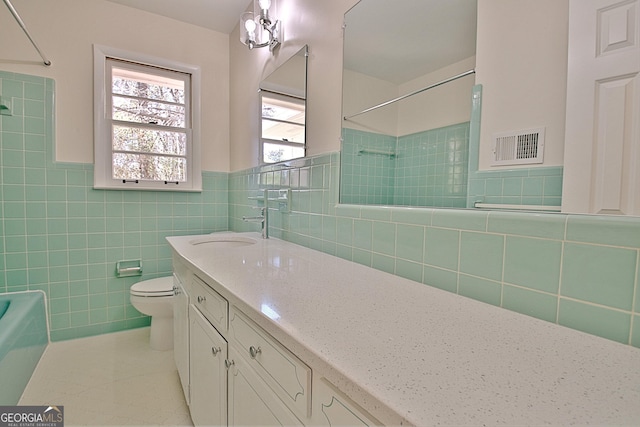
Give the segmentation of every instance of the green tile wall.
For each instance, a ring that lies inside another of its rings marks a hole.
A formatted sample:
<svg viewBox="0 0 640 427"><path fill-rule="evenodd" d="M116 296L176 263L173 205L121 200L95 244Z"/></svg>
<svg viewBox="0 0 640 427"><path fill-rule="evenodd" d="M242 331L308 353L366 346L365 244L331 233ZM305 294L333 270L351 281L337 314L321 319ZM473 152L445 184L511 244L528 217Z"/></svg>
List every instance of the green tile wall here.
<svg viewBox="0 0 640 427"><path fill-rule="evenodd" d="M432 207L474 207L476 202L503 205L517 205L546 206L559 209L561 203L563 167L559 166L546 167L540 166L487 170L479 171L479 133L482 92L482 85L475 85L472 95L472 118L468 122L396 138L379 134L344 128L341 154L342 179L341 186L341 203L353 204L386 205ZM362 153L362 149L384 152L393 152L395 156Z"/></svg>
<svg viewBox="0 0 640 427"><path fill-rule="evenodd" d="M343 133L342 152L343 163L341 196L344 203L378 205L394 204L395 170L396 156L375 153L395 153L397 141L396 137L344 128Z"/></svg>
<svg viewBox="0 0 640 427"><path fill-rule="evenodd" d="M138 313L129 303L129 288L135 281L171 274L171 253L164 236L180 234L199 234L228 229L228 173L203 172L203 191L199 193L121 191L93 190L93 166L89 164L67 164L54 162L54 81L49 79L0 71L0 95L13 98L12 116L0 116L0 292L8 292L39 289L45 291L48 297L52 341L148 325L149 318ZM115 265L118 260L142 259L144 276L124 279L115 277Z"/></svg>
<svg viewBox="0 0 640 427"><path fill-rule="evenodd" d="M52 80L0 72L0 93L17 97L13 117L0 117L1 210L0 245L0 292L42 288L49 297L53 340L77 337L149 324L148 319L136 312L128 303L128 288L134 280L114 278L115 261L126 258L142 258L146 278L170 273L170 249L163 239L167 235L200 233L230 229L238 231L256 230L258 226L241 221L242 215L252 215L265 187L273 198L290 192L290 202L270 201L271 235L468 297L624 343L640 347L640 253L640 219L615 217L376 206L338 205L339 152L290 162L291 166L272 165L231 173L203 173L204 190L201 194L92 190L92 166L87 164L63 164L54 162Z"/></svg>
<svg viewBox="0 0 640 427"><path fill-rule="evenodd" d="M270 201L271 235L448 291L541 319L624 343L640 347L640 291L638 281L640 261L640 218L627 218L549 213L539 213L377 206L337 205L340 153L332 153L294 162L287 170L273 165L231 173L229 183L229 225L235 231L258 230L256 225L243 222L240 217L252 214L262 189L267 188L274 197L281 188L291 189L291 210L284 204Z"/></svg>
<svg viewBox="0 0 640 427"><path fill-rule="evenodd" d="M414 206L466 207L467 199L469 122L398 137L395 137L345 128L343 131L341 199L343 203L356 204ZM379 153L393 153L392 155Z"/></svg>
<svg viewBox="0 0 640 427"><path fill-rule="evenodd" d="M473 208L476 202L492 204L503 204L545 206L557 208L558 212L561 204L563 168L558 166L547 167L539 166L515 168L511 169L503 167L493 170L487 170L479 171L480 125L482 97L482 85L475 85L472 92L472 107L469 136L468 162L468 179L467 202L466 207Z"/></svg>
<svg viewBox="0 0 640 427"><path fill-rule="evenodd" d="M507 170L503 169L494 171L476 171L470 170L469 175L468 200L468 206L473 207L474 202L480 202L494 204L509 204L560 207L561 203L563 167L533 167Z"/></svg>
<svg viewBox="0 0 640 427"><path fill-rule="evenodd" d="M468 163L469 122L453 125L418 133L399 137L397 144L397 158L395 166L395 173L394 204L401 206L462 207L466 206L467 193Z"/></svg>

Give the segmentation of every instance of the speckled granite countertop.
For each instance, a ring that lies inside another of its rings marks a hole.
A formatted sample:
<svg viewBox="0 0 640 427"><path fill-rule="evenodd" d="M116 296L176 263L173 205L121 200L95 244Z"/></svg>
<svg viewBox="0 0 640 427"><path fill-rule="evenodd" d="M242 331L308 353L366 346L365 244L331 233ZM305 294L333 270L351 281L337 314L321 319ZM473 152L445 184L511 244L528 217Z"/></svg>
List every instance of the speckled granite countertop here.
<svg viewBox="0 0 640 427"><path fill-rule="evenodd" d="M640 425L640 350L446 292L278 239L263 240L258 233L228 233L255 238L257 243L249 246L215 249L213 245L191 245L189 241L206 236L168 237L171 246L198 274L218 283L216 290L252 318L311 367L315 377L324 376L386 425L522 425L543 424Z"/></svg>

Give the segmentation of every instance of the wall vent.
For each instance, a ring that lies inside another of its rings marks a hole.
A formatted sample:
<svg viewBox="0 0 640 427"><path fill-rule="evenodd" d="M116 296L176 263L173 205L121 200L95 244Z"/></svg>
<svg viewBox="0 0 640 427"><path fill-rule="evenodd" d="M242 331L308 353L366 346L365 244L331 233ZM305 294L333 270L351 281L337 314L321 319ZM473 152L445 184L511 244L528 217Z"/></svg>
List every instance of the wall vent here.
<svg viewBox="0 0 640 427"><path fill-rule="evenodd" d="M495 145L494 150L494 157L491 165L493 166L543 163L543 153L545 128L539 128L496 134L494 136Z"/></svg>

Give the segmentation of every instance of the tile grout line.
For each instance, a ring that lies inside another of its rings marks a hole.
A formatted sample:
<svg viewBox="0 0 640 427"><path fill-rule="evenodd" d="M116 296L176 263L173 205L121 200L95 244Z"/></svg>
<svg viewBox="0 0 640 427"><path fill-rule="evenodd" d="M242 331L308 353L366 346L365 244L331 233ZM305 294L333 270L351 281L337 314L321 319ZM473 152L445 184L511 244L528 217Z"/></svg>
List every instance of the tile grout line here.
<svg viewBox="0 0 640 427"><path fill-rule="evenodd" d="M634 333L634 318L637 316L634 314L640 307L636 307L636 302L640 297L639 291L640 283L639 279L640 275L640 250L638 250L636 259L635 284L633 295L630 320L630 329L628 343L630 345L632 345Z"/></svg>

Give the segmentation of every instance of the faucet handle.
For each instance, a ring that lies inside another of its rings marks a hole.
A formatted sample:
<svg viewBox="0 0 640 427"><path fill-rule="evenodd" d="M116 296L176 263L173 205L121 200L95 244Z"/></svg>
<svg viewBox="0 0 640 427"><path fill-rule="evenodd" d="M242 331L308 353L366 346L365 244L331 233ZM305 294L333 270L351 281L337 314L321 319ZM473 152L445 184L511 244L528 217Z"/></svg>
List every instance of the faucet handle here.
<svg viewBox="0 0 640 427"><path fill-rule="evenodd" d="M260 210L261 214L264 215L266 207L267 206L252 206L252 209Z"/></svg>

